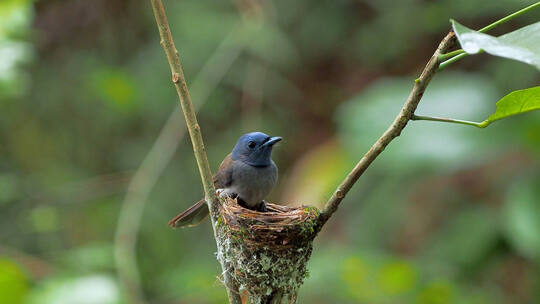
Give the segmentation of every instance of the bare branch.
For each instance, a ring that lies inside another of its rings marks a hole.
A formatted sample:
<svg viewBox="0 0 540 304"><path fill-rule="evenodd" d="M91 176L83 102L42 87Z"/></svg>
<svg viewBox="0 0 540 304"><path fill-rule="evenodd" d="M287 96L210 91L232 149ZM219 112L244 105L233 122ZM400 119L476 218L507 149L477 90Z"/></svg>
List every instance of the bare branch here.
<svg viewBox="0 0 540 304"><path fill-rule="evenodd" d="M218 238L216 227L217 210L216 206L217 202L213 180L204 146L200 127L197 121L193 105L188 91L186 82L177 51L174 44L168 23L163 5L161 0L150 0L151 3L161 39L161 44L166 54L171 70L172 76L172 80L177 91L182 109L193 147L204 189L205 198L209 208L211 216L210 217L216 240L217 242ZM224 276L225 285L226 285L230 304L242 303L236 287L231 279L224 262L220 260Z"/></svg>
<svg viewBox="0 0 540 304"><path fill-rule="evenodd" d="M177 91L182 109L193 147L194 152L202 181L206 200L210 207L216 200L215 189L213 183L212 175L207 158L203 141L201 130L196 117L195 112L186 83L182 67L179 59L178 52L174 44L166 16L164 8L160 0L151 0L151 2L159 32L161 38L160 42L166 54L171 70L172 76L172 80Z"/></svg>
<svg viewBox="0 0 540 304"><path fill-rule="evenodd" d="M324 209L320 216L320 224L323 225L337 209L339 205L345 196L358 179L378 156L394 138L398 137L409 121L413 116L427 86L439 67L440 61L438 56L445 53L456 43L455 34L450 31L441 42L422 72L421 76L415 80L414 86L402 109L393 122L380 138L376 141L365 155L361 159L334 192L326 204Z"/></svg>
<svg viewBox="0 0 540 304"><path fill-rule="evenodd" d="M144 295L141 288L136 256L136 245L141 221L148 198L158 180L172 159L177 148L185 136L186 128L181 117L181 110L177 105L161 130L159 135L132 178L128 186L120 211L116 230L115 243L115 261L117 271L122 287L129 291L127 294L131 303L144 303ZM227 35L191 82L191 88L198 101L195 105L196 110L202 106L221 81L240 54L244 46L237 43L239 35L243 32L237 27Z"/></svg>

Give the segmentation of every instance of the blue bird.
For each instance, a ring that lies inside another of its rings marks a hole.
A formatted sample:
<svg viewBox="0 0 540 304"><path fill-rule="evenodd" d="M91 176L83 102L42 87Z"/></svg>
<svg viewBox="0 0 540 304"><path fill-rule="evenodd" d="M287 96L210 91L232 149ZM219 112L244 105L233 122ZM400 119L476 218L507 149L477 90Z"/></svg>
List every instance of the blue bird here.
<svg viewBox="0 0 540 304"><path fill-rule="evenodd" d="M282 137L271 137L261 132L254 132L245 134L239 138L232 152L225 157L214 177L214 185L220 196L226 195L238 199L239 204L247 208L262 211L266 211L264 199L274 187L277 181L278 175L278 171L277 167L271 158L271 155L274 144L282 140ZM168 222L171 227L177 227L194 226L201 222L209 213L205 200L204 198Z"/></svg>

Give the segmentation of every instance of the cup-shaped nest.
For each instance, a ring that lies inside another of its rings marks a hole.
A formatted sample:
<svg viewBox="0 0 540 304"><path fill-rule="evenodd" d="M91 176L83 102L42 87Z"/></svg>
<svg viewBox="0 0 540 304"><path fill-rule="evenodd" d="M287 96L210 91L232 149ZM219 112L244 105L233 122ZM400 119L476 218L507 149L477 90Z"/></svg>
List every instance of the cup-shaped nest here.
<svg viewBox="0 0 540 304"><path fill-rule="evenodd" d="M320 212L316 207L289 207L268 203L266 205L268 212L260 212L244 208L238 205L235 199L226 198L221 200L217 225L220 242L219 258L223 258L233 277L240 288L247 290L250 294L267 295L277 292L294 295L301 284L307 273L306 264L311 254L312 248L312 242L319 229L318 219Z"/></svg>

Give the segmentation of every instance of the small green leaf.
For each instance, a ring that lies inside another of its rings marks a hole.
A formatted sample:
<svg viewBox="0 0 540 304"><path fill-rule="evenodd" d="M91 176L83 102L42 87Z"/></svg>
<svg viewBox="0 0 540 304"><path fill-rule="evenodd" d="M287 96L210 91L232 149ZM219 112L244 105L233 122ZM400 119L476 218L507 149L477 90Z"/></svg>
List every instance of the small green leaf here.
<svg viewBox="0 0 540 304"><path fill-rule="evenodd" d="M496 110L488 119L481 123L485 127L494 121L502 119L507 117L540 109L540 86L532 88L514 91L500 99L496 104Z"/></svg>
<svg viewBox="0 0 540 304"><path fill-rule="evenodd" d="M496 103L496 111L485 120L481 122L475 122L455 119L434 117L427 116L413 115L412 120L426 120L437 121L470 125L481 128L485 128L494 121L515 115L524 113L540 109L540 86L536 87L515 91L505 96Z"/></svg>
<svg viewBox="0 0 540 304"><path fill-rule="evenodd" d="M535 23L506 34L499 37L495 37L472 30L464 26L453 20L451 20L452 25L463 50L470 54L476 54L482 51L482 50L492 55L511 59L523 62L534 66L540 70L540 22Z"/></svg>

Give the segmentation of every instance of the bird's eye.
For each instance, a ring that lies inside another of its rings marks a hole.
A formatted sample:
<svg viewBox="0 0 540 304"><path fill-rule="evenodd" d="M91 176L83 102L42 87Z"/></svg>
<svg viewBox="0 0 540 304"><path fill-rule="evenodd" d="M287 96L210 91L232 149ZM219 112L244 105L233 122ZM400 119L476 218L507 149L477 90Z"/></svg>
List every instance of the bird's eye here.
<svg viewBox="0 0 540 304"><path fill-rule="evenodd" d="M252 149L256 146L255 142L251 141L248 143L248 147Z"/></svg>

